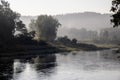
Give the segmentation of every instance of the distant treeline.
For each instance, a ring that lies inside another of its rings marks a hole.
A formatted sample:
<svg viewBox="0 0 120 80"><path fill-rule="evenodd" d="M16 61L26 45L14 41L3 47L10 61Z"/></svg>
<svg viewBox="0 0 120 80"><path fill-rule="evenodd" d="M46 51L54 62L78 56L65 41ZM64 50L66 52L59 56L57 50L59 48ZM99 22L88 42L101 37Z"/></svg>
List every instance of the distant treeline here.
<svg viewBox="0 0 120 80"><path fill-rule="evenodd" d="M84 28L78 29L73 28L65 30L67 31L66 34L70 39L74 39L75 38L79 41L90 41L100 43L107 43L111 44L109 43L114 44L120 44L120 36L118 36L120 33L120 28L114 28L110 27L112 28L107 28L103 29L98 32L99 31L88 30Z"/></svg>
<svg viewBox="0 0 120 80"><path fill-rule="evenodd" d="M107 28L102 30L101 30L97 38L94 39L94 41L98 43L102 43L115 44L120 44L120 35L119 37L120 33L120 28Z"/></svg>
<svg viewBox="0 0 120 80"><path fill-rule="evenodd" d="M66 34L70 39L76 38L76 39L80 41L91 40L95 39L98 35L98 32L97 31L89 30L88 30L84 28L78 29L72 28L67 30L65 31L67 31Z"/></svg>

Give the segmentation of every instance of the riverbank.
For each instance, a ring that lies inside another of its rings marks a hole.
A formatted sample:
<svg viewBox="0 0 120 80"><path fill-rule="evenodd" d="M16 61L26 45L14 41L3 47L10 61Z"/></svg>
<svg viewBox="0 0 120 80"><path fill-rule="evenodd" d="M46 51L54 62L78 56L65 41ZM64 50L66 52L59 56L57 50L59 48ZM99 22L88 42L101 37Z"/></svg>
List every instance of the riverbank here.
<svg viewBox="0 0 120 80"><path fill-rule="evenodd" d="M47 43L46 41L46 43L39 45L17 45L14 47L9 47L3 50L1 50L1 52L0 57L5 56L9 56L7 57L12 56L19 56L34 55L45 54L49 54L63 52L79 51L93 51L107 49L107 48L102 47L98 47L94 45L79 43L80 44L76 44L72 45L74 44L68 45L61 44L55 43Z"/></svg>
<svg viewBox="0 0 120 80"><path fill-rule="evenodd" d="M50 44L54 46L56 46L54 47L61 49L59 50L63 50L67 51L65 50L70 51L95 51L100 50L109 49L109 48L102 46L104 47L97 46L92 44L80 43L68 43L64 44L64 43L55 42L55 43Z"/></svg>

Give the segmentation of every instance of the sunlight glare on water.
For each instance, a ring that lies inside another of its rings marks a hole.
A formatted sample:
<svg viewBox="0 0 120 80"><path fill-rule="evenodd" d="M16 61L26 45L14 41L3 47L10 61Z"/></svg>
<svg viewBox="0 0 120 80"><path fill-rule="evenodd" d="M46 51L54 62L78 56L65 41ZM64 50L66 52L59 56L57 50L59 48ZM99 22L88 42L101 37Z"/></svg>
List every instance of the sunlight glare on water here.
<svg viewBox="0 0 120 80"><path fill-rule="evenodd" d="M17 79L15 80L38 80L39 78L38 73L37 75L37 71L35 71L35 69L31 67L32 66L28 63L26 63L25 68L25 70L20 74L19 75Z"/></svg>

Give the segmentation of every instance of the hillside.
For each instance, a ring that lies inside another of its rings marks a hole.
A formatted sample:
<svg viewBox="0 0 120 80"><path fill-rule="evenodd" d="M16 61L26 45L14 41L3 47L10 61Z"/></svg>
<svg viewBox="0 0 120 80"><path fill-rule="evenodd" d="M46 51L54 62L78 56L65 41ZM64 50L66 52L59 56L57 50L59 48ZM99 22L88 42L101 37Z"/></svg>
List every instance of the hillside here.
<svg viewBox="0 0 120 80"><path fill-rule="evenodd" d="M69 34L68 31L70 28L81 29L81 28L85 28L89 30L97 30L97 31L102 29L105 28L112 27L112 25L110 23L111 15L109 14L102 14L94 12L85 12L83 13L74 13L66 14L58 15L54 15L55 19L56 17L62 25L63 26L59 28L58 32L58 36L66 35ZM28 27L29 24L31 19L35 19L38 17L34 16L22 16L21 19Z"/></svg>

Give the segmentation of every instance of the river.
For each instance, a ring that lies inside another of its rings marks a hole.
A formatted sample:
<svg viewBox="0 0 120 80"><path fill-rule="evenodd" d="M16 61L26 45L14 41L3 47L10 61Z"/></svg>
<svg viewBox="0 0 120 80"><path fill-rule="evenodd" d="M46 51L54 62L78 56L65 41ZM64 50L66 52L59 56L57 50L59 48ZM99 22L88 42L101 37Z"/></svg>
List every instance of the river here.
<svg viewBox="0 0 120 80"><path fill-rule="evenodd" d="M6 57L0 58L0 80L120 80L120 60L117 58L120 57L115 55L119 55L118 54L111 50L106 50L102 51L84 51L64 53L50 54L43 54L36 56L25 57L25 56L19 58L11 59L10 59Z"/></svg>

